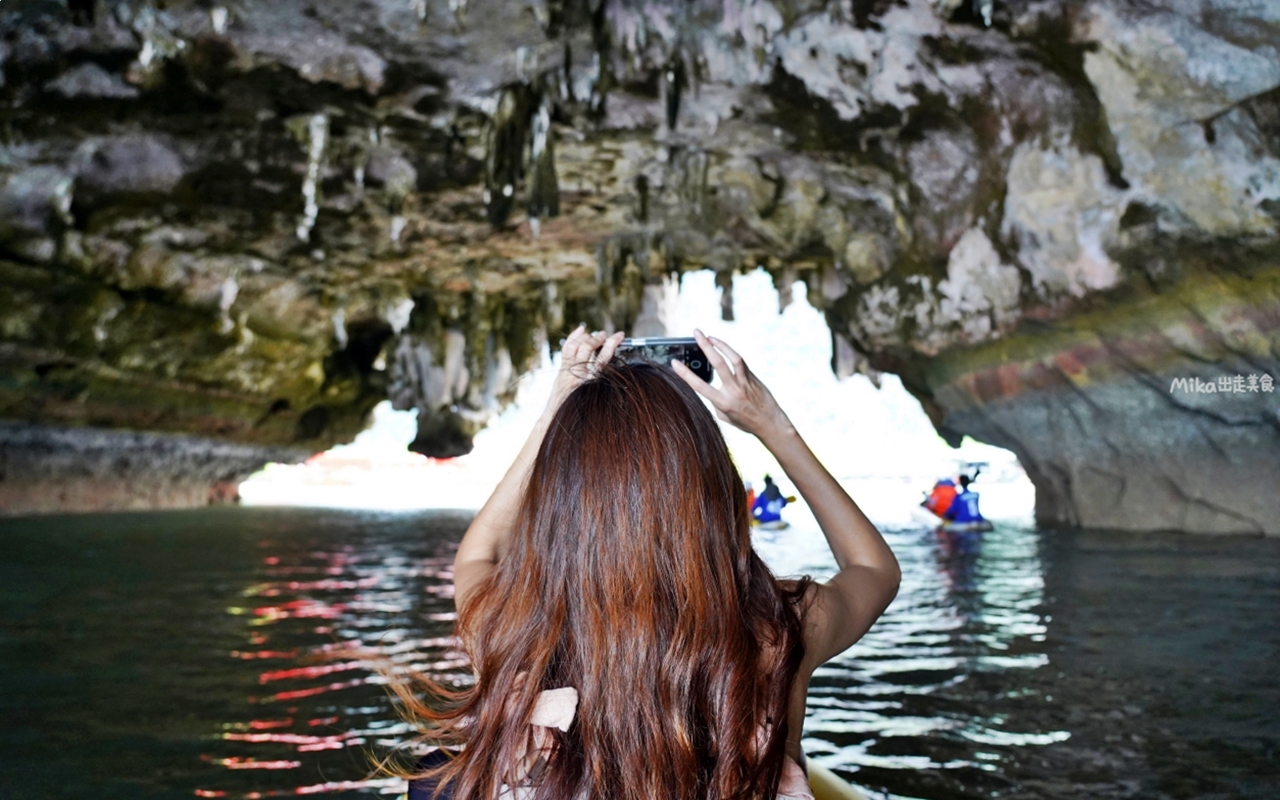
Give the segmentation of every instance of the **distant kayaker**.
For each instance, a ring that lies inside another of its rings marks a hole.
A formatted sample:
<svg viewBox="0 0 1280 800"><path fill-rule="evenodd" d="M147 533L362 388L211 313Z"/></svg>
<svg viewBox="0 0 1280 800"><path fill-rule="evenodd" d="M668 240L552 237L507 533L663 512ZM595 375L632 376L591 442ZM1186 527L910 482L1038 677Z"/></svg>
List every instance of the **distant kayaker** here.
<svg viewBox="0 0 1280 800"><path fill-rule="evenodd" d="M764 475L764 488L760 494L755 500L752 507L752 513L754 520L758 523L775 523L781 521L781 511L788 503L788 499L784 497L770 475Z"/></svg>
<svg viewBox="0 0 1280 800"><path fill-rule="evenodd" d="M921 505L928 510L939 517L943 517L949 509L958 493L956 489L956 482L948 478L944 478L936 482L929 495Z"/></svg>
<svg viewBox="0 0 1280 800"><path fill-rule="evenodd" d="M859 640L895 596L901 576L897 561L876 529L812 453L766 387L726 343L695 334L721 382L714 388L684 366L610 360L622 338L578 329L567 338L551 401L520 454L466 531L453 562L457 637L473 669L470 681L442 683L424 674L392 673L392 685L408 718L424 733L420 743L443 746L409 768L409 799L522 797L719 800L813 800L800 747L808 682L815 669ZM813 509L840 570L827 581L777 580L752 548L744 488L716 421L698 395L708 400L722 419L760 438Z"/></svg>
<svg viewBox="0 0 1280 800"><path fill-rule="evenodd" d="M971 478L962 474L959 479L961 489L942 516L947 522L963 524L970 523L980 523L985 521L979 510L979 494L970 490Z"/></svg>

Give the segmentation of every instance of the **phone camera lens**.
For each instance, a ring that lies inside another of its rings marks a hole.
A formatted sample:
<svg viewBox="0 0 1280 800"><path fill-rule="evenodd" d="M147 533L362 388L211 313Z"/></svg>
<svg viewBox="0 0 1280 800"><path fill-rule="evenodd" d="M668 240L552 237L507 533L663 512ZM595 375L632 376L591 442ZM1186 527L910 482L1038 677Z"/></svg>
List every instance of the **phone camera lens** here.
<svg viewBox="0 0 1280 800"><path fill-rule="evenodd" d="M702 366L702 362L696 359L692 361L691 360L690 365L692 369L700 369Z"/></svg>

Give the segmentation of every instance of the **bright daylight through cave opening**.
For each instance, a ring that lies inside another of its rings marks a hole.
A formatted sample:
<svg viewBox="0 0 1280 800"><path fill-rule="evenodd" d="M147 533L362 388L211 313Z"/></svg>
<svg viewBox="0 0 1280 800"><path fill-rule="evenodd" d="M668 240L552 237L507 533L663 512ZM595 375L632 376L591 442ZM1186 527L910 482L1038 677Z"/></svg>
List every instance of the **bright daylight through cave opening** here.
<svg viewBox="0 0 1280 800"><path fill-rule="evenodd" d="M937 478L954 475L964 463L987 463L979 483L985 513L992 518L1030 522L1035 492L1013 455L1006 450L966 439L958 449L950 448L937 434L918 403L892 374L878 375L879 389L863 374L839 382L830 370L831 336L822 315L806 301L803 283L795 284L792 303L778 314L778 298L769 275L760 270L735 279L733 294L736 322L720 320L720 297L711 272L686 273L668 326L672 335L688 335L696 326L733 344L769 386L830 471L853 490L872 518L883 524L909 524L923 495ZM339 445L297 465L271 464L239 486L245 505L296 505L375 509L478 508L511 462L546 401L558 359L543 357L539 366L523 377L517 401L476 437L473 452L455 459L429 459L406 450L416 431L416 411L396 411L385 401L375 409L372 425L349 445ZM758 483L764 474L782 475L775 461L753 437L721 425L744 480ZM807 514L802 505L789 513L799 521Z"/></svg>

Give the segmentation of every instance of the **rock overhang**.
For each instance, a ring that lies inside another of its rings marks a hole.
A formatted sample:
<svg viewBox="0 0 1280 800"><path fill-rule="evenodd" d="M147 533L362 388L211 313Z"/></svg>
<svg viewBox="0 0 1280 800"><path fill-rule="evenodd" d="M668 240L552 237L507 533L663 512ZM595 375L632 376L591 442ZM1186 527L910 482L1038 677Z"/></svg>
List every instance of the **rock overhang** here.
<svg viewBox="0 0 1280 800"><path fill-rule="evenodd" d="M1014 448L1038 484L1042 520L1099 526L1274 530L1258 509L1191 490L1186 475L1151 482L1141 501L1093 500L1089 474L1155 469L1173 447L1163 432L1125 457L1061 446L1065 428L1050 421L1084 416L1063 397L1109 410L1069 434L1099 443L1147 400L1173 431L1231 429L1215 453L1228 473L1261 472L1248 491L1264 494L1276 462L1276 401L1258 392L1246 426L1167 403L1144 376L1276 370L1276 326L1271 308L1280 196L1280 81L1274 74L1277 22L1263 10L1116 2L962 5L914 0L898 4L589 2L467 3L96 4L91 12L54 3L13 4L3 17L6 119L0 234L5 276L3 416L32 423L166 432L308 451L352 437L377 399L420 409L420 451L452 456L511 394L510 378L575 321L631 328L674 273L715 269L730 313L733 273L764 266L784 291L799 277L832 326L835 371L897 371L948 437L967 433ZM1213 306L1223 284L1244 325L1196 322L1198 297ZM1164 341L1156 368L1126 351ZM1188 323L1144 309L1165 302L1187 309ZM1073 359L1093 365L1089 385L1071 380Z"/></svg>

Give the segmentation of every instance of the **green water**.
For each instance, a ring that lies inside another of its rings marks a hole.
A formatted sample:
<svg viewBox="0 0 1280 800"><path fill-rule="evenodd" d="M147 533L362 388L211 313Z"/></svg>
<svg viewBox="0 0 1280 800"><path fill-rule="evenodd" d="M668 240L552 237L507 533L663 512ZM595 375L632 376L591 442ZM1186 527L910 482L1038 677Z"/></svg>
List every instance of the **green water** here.
<svg viewBox="0 0 1280 800"><path fill-rule="evenodd" d="M456 513L387 514L271 508L3 520L0 536L0 798L241 798L304 794L359 797L398 792L395 782L368 780L369 756L406 735L369 666L383 658L443 673L462 667L447 638L452 618L448 566L467 517ZM905 569L901 596L867 638L814 677L805 745L811 755L877 796L925 798L1280 797L1280 624L1280 541L1050 532L1004 524L984 537L940 538L929 530L908 528L886 532ZM817 531L801 527L758 539L763 556L781 572L826 575L833 568Z"/></svg>

